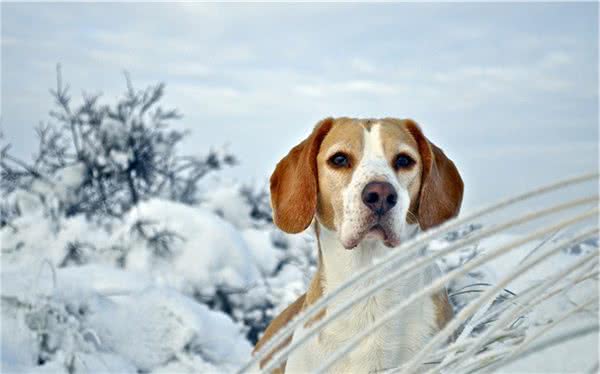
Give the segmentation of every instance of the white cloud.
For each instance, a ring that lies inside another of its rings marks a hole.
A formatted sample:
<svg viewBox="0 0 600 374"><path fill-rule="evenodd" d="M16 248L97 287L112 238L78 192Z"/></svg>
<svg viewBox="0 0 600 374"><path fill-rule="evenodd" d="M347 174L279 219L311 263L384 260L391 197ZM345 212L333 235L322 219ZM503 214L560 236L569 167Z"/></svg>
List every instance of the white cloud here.
<svg viewBox="0 0 600 374"><path fill-rule="evenodd" d="M540 67L547 69L552 69L564 67L572 64L573 60L572 56L567 53L563 51L553 51L547 54L540 62Z"/></svg>
<svg viewBox="0 0 600 374"><path fill-rule="evenodd" d="M226 100L238 98L244 94L241 91L235 88L222 86L208 87L199 85L183 84L172 84L169 89L169 90L178 95L186 96L192 98L199 100L210 98L213 103L221 100Z"/></svg>
<svg viewBox="0 0 600 374"><path fill-rule="evenodd" d="M375 72L376 68L373 63L361 58L353 58L350 63L353 69L360 73L371 74Z"/></svg>
<svg viewBox="0 0 600 374"><path fill-rule="evenodd" d="M448 91L472 91L471 103L475 104L484 99L495 97L499 99L508 95L514 98L522 98L530 96L537 92L566 94L578 90L565 74L564 69L573 68L572 59L567 53L552 51L533 62L510 65L489 65L465 66L434 73L432 83L441 85ZM573 74L577 72L572 70L567 73Z"/></svg>
<svg viewBox="0 0 600 374"><path fill-rule="evenodd" d="M168 68L168 72L174 76L194 78L210 76L209 75L215 72L213 69L207 65L199 63L193 62L172 62Z"/></svg>
<svg viewBox="0 0 600 374"><path fill-rule="evenodd" d="M1 42L2 47L14 46L18 44L19 44L20 40L18 38L9 36L3 34L0 39L0 44Z"/></svg>
<svg viewBox="0 0 600 374"><path fill-rule="evenodd" d="M303 95L317 97L329 95L365 94L368 95L391 95L399 93L402 90L398 87L388 83L370 80L348 80L350 81L327 83L305 84L298 85L295 90Z"/></svg>
<svg viewBox="0 0 600 374"><path fill-rule="evenodd" d="M114 67L118 67L122 69L130 69L140 64L140 57L134 54L114 50L98 49L92 49L87 52L90 59L94 61L99 64L112 66Z"/></svg>

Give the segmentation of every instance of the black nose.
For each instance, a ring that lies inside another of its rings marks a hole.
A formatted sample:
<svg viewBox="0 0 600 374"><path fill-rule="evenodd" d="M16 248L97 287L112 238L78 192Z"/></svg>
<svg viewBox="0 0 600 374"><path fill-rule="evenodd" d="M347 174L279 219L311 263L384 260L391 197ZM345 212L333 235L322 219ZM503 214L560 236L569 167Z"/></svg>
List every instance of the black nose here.
<svg viewBox="0 0 600 374"><path fill-rule="evenodd" d="M382 216L395 206L397 202L397 194L393 186L387 182L369 182L364 188L362 192L362 199L364 204L374 213L379 216Z"/></svg>

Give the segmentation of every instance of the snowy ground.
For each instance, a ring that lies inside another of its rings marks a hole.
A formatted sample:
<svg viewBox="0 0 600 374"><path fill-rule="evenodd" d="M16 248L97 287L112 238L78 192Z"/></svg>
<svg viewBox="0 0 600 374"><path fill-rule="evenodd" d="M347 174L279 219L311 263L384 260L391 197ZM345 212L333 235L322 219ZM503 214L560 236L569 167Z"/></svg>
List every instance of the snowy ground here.
<svg viewBox="0 0 600 374"><path fill-rule="evenodd" d="M582 328L595 327L594 333L553 346L537 354L533 354L522 359L514 360L499 370L509 373L542 373L552 372L561 373L584 372L593 367L598 361L598 280L597 276L598 262L596 257L588 266L573 272L566 278L546 289L537 291L531 296L541 297L545 291L549 293L566 285L583 274L589 274L591 269L595 269L595 276L547 299L526 312L520 313L509 324L510 328L503 331L514 332L516 337L487 347L488 351L511 349L525 339L544 329L562 314L579 305L593 301L589 307L571 316L551 329L538 340L543 340ZM502 293L488 309L480 308L481 324L475 327L473 332L467 336L459 336L459 340L480 336L488 326L491 326L506 312L487 320L485 314L512 302L513 296L519 295L532 286L545 281L569 267L585 256L598 251L598 242L597 238L557 253L510 282ZM449 293L457 311L477 298L479 292L460 293L462 291L485 290L488 286L473 287L468 285L483 283L494 285L520 265L537 254L544 252L544 248L549 248L560 238L554 237L547 240L536 240L521 246L479 268L470 274L451 283ZM498 234L479 242L476 246L478 257L523 236L511 234ZM462 255L458 254L444 258L449 262L442 261L442 265L453 267L458 263L465 263L457 259ZM449 244L443 243L434 243L442 248ZM463 254L469 255L469 249L464 249ZM514 304L520 304L524 301L517 299Z"/></svg>
<svg viewBox="0 0 600 374"><path fill-rule="evenodd" d="M41 204L34 205L35 194L21 192L10 197L26 212L2 229L2 372L63 371L182 371L229 372L250 357L252 345L248 338L253 328L262 330L270 317L294 299L304 288L311 259L309 238L301 236L289 237L278 232L269 224L261 224L250 218L248 204L241 197L238 185L213 194L213 199L195 207L161 199L147 201L134 208L121 220L92 222L81 215L57 220L49 216Z"/></svg>
<svg viewBox="0 0 600 374"><path fill-rule="evenodd" d="M249 359L253 341L272 316L284 308L303 291L314 267L314 242L308 234L292 236L281 234L271 224L250 219L250 207L240 193L239 186L234 185L211 194L211 198L195 207L157 198L140 204L121 219L92 221L81 215L65 218L52 217L36 200L35 194L22 192L9 197L22 207L22 214L2 230L1 294L2 300L2 372L230 372ZM591 368L597 360L598 334L584 336L513 363L503 370L510 372L573 372ZM540 241L529 244L488 264L451 284L452 300L458 311L477 296L477 292L459 293L475 283L493 284L516 266L538 245ZM519 317L518 325L531 333L573 306L597 294L597 278L592 278ZM563 251L510 284L507 289L515 295L598 248L597 239L569 250ZM504 234L494 236L444 259L439 265L449 270L518 236ZM550 332L554 334L597 323L597 312L591 307ZM433 250L446 247L459 237L481 229L473 226L431 243Z"/></svg>

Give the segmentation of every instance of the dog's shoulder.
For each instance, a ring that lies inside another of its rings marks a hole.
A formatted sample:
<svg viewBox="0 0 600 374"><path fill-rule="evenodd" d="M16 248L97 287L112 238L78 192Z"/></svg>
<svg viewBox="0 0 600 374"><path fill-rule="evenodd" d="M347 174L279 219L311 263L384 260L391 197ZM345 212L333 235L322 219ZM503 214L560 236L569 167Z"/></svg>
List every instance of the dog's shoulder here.
<svg viewBox="0 0 600 374"><path fill-rule="evenodd" d="M304 309L306 294L302 294L297 300L290 305L273 320L269 325L262 336L256 344L254 349L253 354L259 350L282 328L299 313ZM286 346L291 342L292 336L291 334L285 340L265 357L260 363L261 368L271 359L274 354ZM280 369L282 373L285 366L285 362Z"/></svg>

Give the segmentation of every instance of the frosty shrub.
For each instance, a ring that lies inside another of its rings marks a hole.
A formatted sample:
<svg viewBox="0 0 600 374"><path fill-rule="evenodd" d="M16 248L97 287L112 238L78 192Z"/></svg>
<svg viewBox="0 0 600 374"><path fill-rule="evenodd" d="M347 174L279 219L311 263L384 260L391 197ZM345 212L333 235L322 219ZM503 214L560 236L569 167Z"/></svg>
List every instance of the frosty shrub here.
<svg viewBox="0 0 600 374"><path fill-rule="evenodd" d="M187 133L172 127L181 117L177 111L161 107L164 84L136 90L127 76L125 94L113 104L104 104L99 95L84 95L81 101L72 100L58 68L57 87L50 91L55 105L48 120L37 127L38 145L31 162L11 155L10 144L0 148L0 234L2 238L2 325L15 327L2 330L2 371L31 371L38 365L51 372L107 371L134 372L162 369L168 371L231 371L250 355L250 349L273 317L301 294L316 263L311 238L282 234L273 225L267 184L253 184L225 179L219 171L236 163L235 157L225 149L211 150L202 156L180 154L181 144Z"/></svg>
<svg viewBox="0 0 600 374"><path fill-rule="evenodd" d="M50 112L51 120L36 129L40 145L31 165L9 155L9 146L3 147L0 161L2 181L0 187L4 194L19 189L38 192L42 197L57 196L59 207L68 216L79 214L120 216L139 202L154 197L162 197L192 205L198 201L198 181L209 173L235 163L235 157L227 152L210 151L203 157L179 154L178 147L186 132L173 129L171 124L182 116L175 110L162 108L160 101L164 94L165 85L161 83L142 90L136 90L126 74L126 91L114 105L100 104L100 95L84 95L81 104L73 105L68 86L63 83L59 66L57 70L57 88L50 91L56 106ZM2 223L6 224L14 214L14 207L5 206L2 210Z"/></svg>

